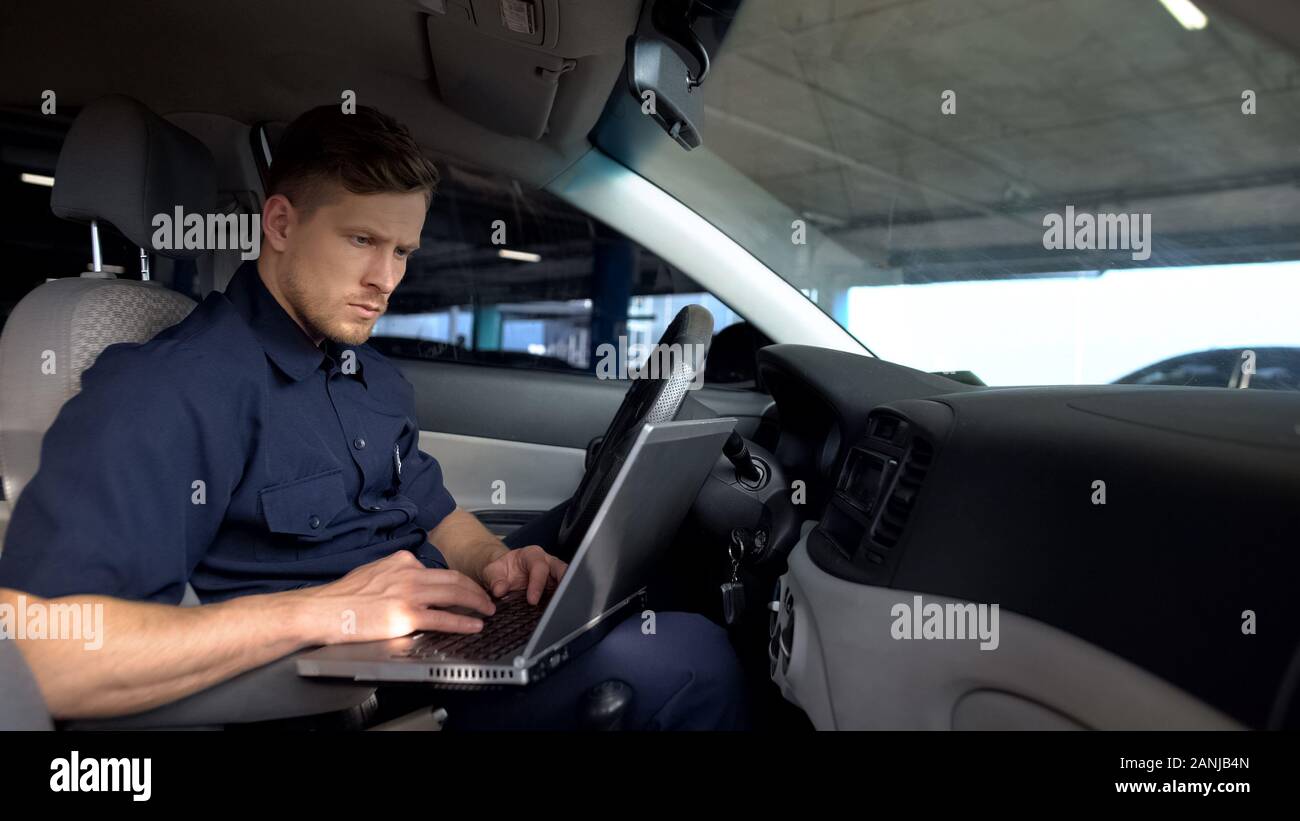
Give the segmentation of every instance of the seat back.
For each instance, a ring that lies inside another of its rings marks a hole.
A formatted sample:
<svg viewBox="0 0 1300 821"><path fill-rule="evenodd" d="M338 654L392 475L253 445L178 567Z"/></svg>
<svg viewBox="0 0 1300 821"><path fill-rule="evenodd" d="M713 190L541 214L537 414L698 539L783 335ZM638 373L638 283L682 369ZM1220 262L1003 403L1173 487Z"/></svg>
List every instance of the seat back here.
<svg viewBox="0 0 1300 821"><path fill-rule="evenodd" d="M39 467L41 440L65 402L80 391L82 374L108 345L124 342L144 342L183 319L196 304L191 299L153 282L117 279L102 270L91 270L75 278L51 279L28 294L13 310L0 337L0 466L6 500L13 506ZM74 122L59 156L51 207L59 217L91 224L95 241L100 223L108 223L151 254L154 214L173 214L178 207L186 214L206 214L214 207L217 194L215 162L204 144L128 97L111 96L87 105ZM178 249L157 252L173 258L195 257L203 251Z"/></svg>
<svg viewBox="0 0 1300 821"><path fill-rule="evenodd" d="M145 342L162 330L184 319L196 304L189 298L154 283L111 279L70 278L51 280L31 292L15 307L0 337L0 474L3 478L6 500L16 500L39 467L41 440L65 402L80 391L82 374L108 345L123 342Z"/></svg>

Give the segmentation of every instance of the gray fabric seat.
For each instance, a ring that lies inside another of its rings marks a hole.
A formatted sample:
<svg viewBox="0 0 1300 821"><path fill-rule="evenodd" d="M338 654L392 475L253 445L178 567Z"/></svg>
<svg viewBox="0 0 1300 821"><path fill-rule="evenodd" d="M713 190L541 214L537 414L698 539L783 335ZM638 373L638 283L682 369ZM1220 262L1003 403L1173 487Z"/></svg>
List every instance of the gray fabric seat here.
<svg viewBox="0 0 1300 821"><path fill-rule="evenodd" d="M91 270L78 277L50 280L29 293L13 310L0 337L0 464L6 500L13 506L39 467L41 440L65 402L80 391L82 374L109 344L144 341L183 319L195 305L194 301L157 283L115 279L112 274ZM111 96L87 105L75 120L59 156L51 207L57 216L94 225L87 239L107 222L140 247L151 251L154 214L172 214L180 206L186 214L211 212L217 197L215 162L205 145L129 97ZM161 253L174 258L197 257L202 251L170 250Z"/></svg>
<svg viewBox="0 0 1300 821"><path fill-rule="evenodd" d="M195 305L192 299L152 283L115 279L67 278L52 280L30 292L14 309L0 338L0 431L0 463L6 500L16 500L39 467L41 440L65 402L81 390L81 375L107 346L121 342L142 342L183 319Z"/></svg>
<svg viewBox="0 0 1300 821"><path fill-rule="evenodd" d="M13 506L39 467L41 441L65 402L81 390L81 377L107 346L121 342L142 342L183 319L196 303L155 283L116 279L101 271L88 271L80 277L51 279L28 294L13 310L0 337L0 467L6 503ZM57 215L77 221L109 223L142 247L148 247L152 215L182 205L189 213L210 208L216 196L214 161L203 145L129 98L111 97L87 106L71 128L60 156L51 206ZM53 729L44 701L15 642L0 640L0 730Z"/></svg>
<svg viewBox="0 0 1300 821"><path fill-rule="evenodd" d="M53 725L41 693L15 641L11 640L0 640L0 692L4 693L0 701L0 732L18 730L53 730Z"/></svg>

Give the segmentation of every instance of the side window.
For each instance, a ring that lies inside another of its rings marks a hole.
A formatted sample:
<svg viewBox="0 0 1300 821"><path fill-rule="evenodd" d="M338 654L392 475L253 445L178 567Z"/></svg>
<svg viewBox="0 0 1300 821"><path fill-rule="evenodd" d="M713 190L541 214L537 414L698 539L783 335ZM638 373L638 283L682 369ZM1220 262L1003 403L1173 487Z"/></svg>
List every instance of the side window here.
<svg viewBox="0 0 1300 821"><path fill-rule="evenodd" d="M0 257L6 261L6 275L0 279L0 329L16 306L26 295L50 278L78 277L91 266L91 237L88 226L56 217L50 207L58 157L72 115L47 116L29 112L0 112ZM140 279L138 248L107 222L100 221L99 230L103 269L121 279ZM198 300L204 296L195 290L195 261L174 261L156 256L153 261L153 279Z"/></svg>
<svg viewBox="0 0 1300 821"><path fill-rule="evenodd" d="M612 343L631 367L639 367L678 311L687 304L701 304L714 315L715 334L744 320L687 276L619 233L586 216L547 192L524 189L520 184L442 164L442 180L426 222L420 250L409 261L406 276L391 299L388 312L377 322L371 344L387 355L577 373L595 373L598 345ZM731 381L710 369L710 382Z"/></svg>
<svg viewBox="0 0 1300 821"><path fill-rule="evenodd" d="M0 116L0 251L5 257L7 274L0 281L0 327L23 297L50 277L75 276L86 269L90 253L89 232L82 226L56 218L49 208L56 162L67 123L62 119L57 121L32 113L7 112Z"/></svg>

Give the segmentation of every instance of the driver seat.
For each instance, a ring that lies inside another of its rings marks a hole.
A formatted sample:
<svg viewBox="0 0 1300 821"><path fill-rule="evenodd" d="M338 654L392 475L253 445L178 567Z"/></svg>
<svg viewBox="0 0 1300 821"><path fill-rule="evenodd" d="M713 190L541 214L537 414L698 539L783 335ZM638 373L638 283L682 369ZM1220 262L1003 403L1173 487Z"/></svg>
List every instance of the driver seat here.
<svg viewBox="0 0 1300 821"><path fill-rule="evenodd" d="M56 216L90 225L92 268L77 277L50 279L26 295L13 310L0 337L0 467L5 499L13 506L39 468L41 441L64 404L81 390L81 376L110 344L145 341L188 316L196 302L155 282L118 279L100 266L99 227L107 222L144 251L152 251L153 215L183 208L185 213L205 213L213 209L217 197L216 164L204 144L127 96L110 96L86 105L75 120L60 151L51 203ZM200 256L201 251L170 250L158 253L177 259ZM187 587L183 604L199 603L192 590Z"/></svg>

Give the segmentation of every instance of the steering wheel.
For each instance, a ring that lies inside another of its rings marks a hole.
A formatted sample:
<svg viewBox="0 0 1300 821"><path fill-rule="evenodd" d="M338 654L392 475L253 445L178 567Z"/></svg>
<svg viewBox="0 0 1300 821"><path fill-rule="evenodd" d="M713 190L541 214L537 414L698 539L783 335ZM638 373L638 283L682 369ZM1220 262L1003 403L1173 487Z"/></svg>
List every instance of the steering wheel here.
<svg viewBox="0 0 1300 821"><path fill-rule="evenodd" d="M645 424L655 424L674 420L684 404L689 386L698 376L702 376L713 329L713 317L707 309L698 305L688 305L677 314L651 352L646 366L634 379L566 510L558 532L558 545L574 547L585 533L619 472L637 436Z"/></svg>

